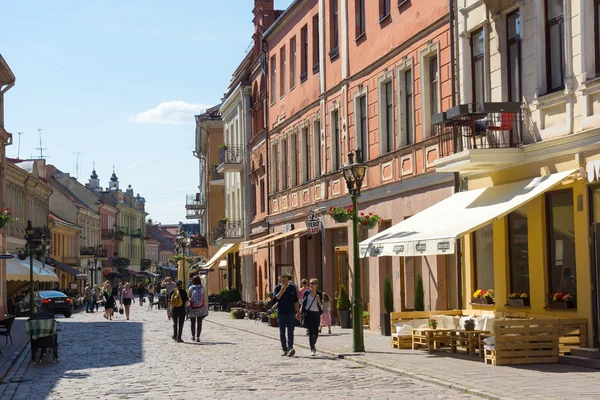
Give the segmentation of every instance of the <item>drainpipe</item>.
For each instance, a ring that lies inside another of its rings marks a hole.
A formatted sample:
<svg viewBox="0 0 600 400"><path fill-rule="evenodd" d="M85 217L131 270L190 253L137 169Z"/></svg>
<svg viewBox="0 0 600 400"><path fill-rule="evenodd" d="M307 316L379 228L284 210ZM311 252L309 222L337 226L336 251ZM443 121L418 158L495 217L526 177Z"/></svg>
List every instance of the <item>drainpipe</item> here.
<svg viewBox="0 0 600 400"><path fill-rule="evenodd" d="M269 197L270 185L270 163L271 161L269 156L270 148L269 125L268 119L269 115L268 89L269 89L269 61L267 50L268 52L268 43L262 39L262 49L265 67L264 72L265 79L263 79L263 83L265 92L264 103L264 121L266 140L266 158L268 167L266 171L266 186L267 194L265 195L267 203L267 232L270 233L269 228L269 222L268 217L271 212ZM271 272L272 257L270 247L268 253L268 282L270 291L273 291L274 287L271 283L272 276Z"/></svg>
<svg viewBox="0 0 600 400"><path fill-rule="evenodd" d="M450 75L452 80L451 85L452 94L451 97L451 102L453 108L457 103L457 92L456 87L458 82L456 75L456 32L457 26L455 23L455 17L456 5L455 0L449 0L449 18L450 44L451 70ZM458 296L457 303L458 309L463 309L463 302L462 267L462 262L461 239L458 238L455 245L456 249L456 269L457 273L456 277L457 285L457 292ZM458 172L454 172L454 193L460 192L460 176Z"/></svg>

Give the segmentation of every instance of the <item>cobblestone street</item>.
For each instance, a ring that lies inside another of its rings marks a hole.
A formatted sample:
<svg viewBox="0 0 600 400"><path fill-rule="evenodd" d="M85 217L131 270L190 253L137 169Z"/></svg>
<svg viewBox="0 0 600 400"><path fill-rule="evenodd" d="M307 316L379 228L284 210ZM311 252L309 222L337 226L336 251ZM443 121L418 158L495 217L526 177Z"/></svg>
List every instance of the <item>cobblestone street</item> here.
<svg viewBox="0 0 600 400"><path fill-rule="evenodd" d="M403 398L426 399L469 399L477 397L435 385L323 355L312 358L306 349L298 348L296 358L282 358L277 341L219 325L205 322L201 343L192 343L187 320L183 344L171 340L172 326L164 311L151 311L134 304L130 322L120 315L112 323L103 319L101 313L88 314L80 313L69 319L60 318L59 349L60 361L53 365L48 356L42 363L31 364L28 346L0 388L0 399L88 399L93 398L112 399L137 398L212 399L264 399L283 398L306 399L387 399ZM298 339L305 343L306 339L302 334Z"/></svg>

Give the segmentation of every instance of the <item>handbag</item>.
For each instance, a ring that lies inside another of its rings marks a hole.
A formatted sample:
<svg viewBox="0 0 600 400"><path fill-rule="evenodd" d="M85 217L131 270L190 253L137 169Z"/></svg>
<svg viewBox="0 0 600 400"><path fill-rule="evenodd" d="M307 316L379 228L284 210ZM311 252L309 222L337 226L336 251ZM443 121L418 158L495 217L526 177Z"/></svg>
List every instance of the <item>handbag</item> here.
<svg viewBox="0 0 600 400"><path fill-rule="evenodd" d="M122 315L124 314L124 310L123 306L120 306L118 312L120 312L118 313Z"/></svg>
<svg viewBox="0 0 600 400"><path fill-rule="evenodd" d="M314 302L315 301L317 296L315 296L312 301L309 307L307 308L303 308L302 313L301 321L301 325L303 328L307 328L309 327L308 324L307 315Z"/></svg>

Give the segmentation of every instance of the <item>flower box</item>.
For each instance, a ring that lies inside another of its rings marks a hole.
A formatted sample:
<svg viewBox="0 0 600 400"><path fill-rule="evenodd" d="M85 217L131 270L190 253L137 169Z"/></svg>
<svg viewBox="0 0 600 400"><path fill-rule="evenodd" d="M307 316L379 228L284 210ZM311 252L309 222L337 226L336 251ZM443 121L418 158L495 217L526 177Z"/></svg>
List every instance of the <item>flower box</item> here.
<svg viewBox="0 0 600 400"><path fill-rule="evenodd" d="M376 227L379 223L379 221L375 220L371 220L365 224L361 224L360 226L366 229L371 229Z"/></svg>
<svg viewBox="0 0 600 400"><path fill-rule="evenodd" d="M475 298L474 301L475 304L494 304L494 300L495 299L486 297L487 298L481 297L479 298Z"/></svg>
<svg viewBox="0 0 600 400"><path fill-rule="evenodd" d="M519 298L517 299L508 299L508 305L513 306L523 307L527 307L530 306L530 299L528 298Z"/></svg>
<svg viewBox="0 0 600 400"><path fill-rule="evenodd" d="M553 309L574 309L577 307L576 306L575 302L569 301L550 301L549 303L549 307Z"/></svg>
<svg viewBox="0 0 600 400"><path fill-rule="evenodd" d="M278 320L275 316L275 318L271 317L269 318L270 322L270 326L273 327L278 327Z"/></svg>

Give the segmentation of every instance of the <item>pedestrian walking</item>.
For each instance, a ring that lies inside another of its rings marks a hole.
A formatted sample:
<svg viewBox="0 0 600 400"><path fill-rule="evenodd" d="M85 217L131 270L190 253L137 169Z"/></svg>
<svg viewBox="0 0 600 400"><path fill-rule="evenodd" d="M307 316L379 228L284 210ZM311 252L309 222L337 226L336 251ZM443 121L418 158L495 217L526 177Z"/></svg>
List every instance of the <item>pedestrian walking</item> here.
<svg viewBox="0 0 600 400"><path fill-rule="evenodd" d="M183 289L183 282L179 279L176 284L176 288L171 293L169 297L172 310L173 326L173 339L179 342L183 342L182 337L182 333L185 320L186 316L186 304L188 300L188 296L186 290Z"/></svg>
<svg viewBox="0 0 600 400"><path fill-rule="evenodd" d="M92 297L92 302L93 302L92 306L95 307L95 311L98 312L99 306L99 304L102 298L102 294L98 285L96 283L93 288Z"/></svg>
<svg viewBox="0 0 600 400"><path fill-rule="evenodd" d="M192 341L200 342L200 337L204 318L208 315L208 304L206 292L202 283L202 280L200 276L195 276L192 280L192 286L188 289L189 305L188 313L191 323L191 327Z"/></svg>
<svg viewBox="0 0 600 400"><path fill-rule="evenodd" d="M281 283L276 286L274 290L274 294L272 310L277 309L278 321L280 332L280 339L283 352L281 356L287 356L292 357L296 354L293 347L294 339L295 317L298 310L298 290L295 284L290 282L291 278L290 274L284 273L281 277ZM287 341L286 338L286 330L287 332Z"/></svg>
<svg viewBox="0 0 600 400"><path fill-rule="evenodd" d="M104 314L104 318L112 320L112 316L115 303L115 295L112 290L111 284L107 281L105 284L103 295L105 310Z"/></svg>
<svg viewBox="0 0 600 400"><path fill-rule="evenodd" d="M130 314L130 309L132 302L135 303L133 291L129 283L126 283L124 288L121 294L121 302L124 307L125 310L126 320L129 320Z"/></svg>
<svg viewBox="0 0 600 400"><path fill-rule="evenodd" d="M148 286L148 293L150 310L152 310L153 309L155 293L155 288L153 283L150 283Z"/></svg>
<svg viewBox="0 0 600 400"><path fill-rule="evenodd" d="M309 283L310 282L306 279L302 279L301 282L301 287L299 291L298 292L298 299L300 303L302 301L304 297L304 293L309 290L310 290ZM307 328L305 333L308 337L309 334L309 331Z"/></svg>
<svg viewBox="0 0 600 400"><path fill-rule="evenodd" d="M171 319L170 296L172 292L177 286L175 282L174 283L171 277L166 277L163 281L161 285L165 290L167 295L167 311L168 319Z"/></svg>
<svg viewBox="0 0 600 400"><path fill-rule="evenodd" d="M124 286L122 282L120 282L118 286L117 293L117 298L121 303L122 305L122 291L124 290Z"/></svg>
<svg viewBox="0 0 600 400"><path fill-rule="evenodd" d="M90 283L88 282L85 287L84 292L85 312L88 313L93 312L92 310L93 306L92 301L92 288Z"/></svg>
<svg viewBox="0 0 600 400"><path fill-rule="evenodd" d="M323 312L320 317L320 325L319 332L320 334L323 327L328 327L328 334L331 334L331 325L332 321L331 316L331 299L327 293L323 292L322 295L323 301L322 310Z"/></svg>
<svg viewBox="0 0 600 400"><path fill-rule="evenodd" d="M300 309L297 314L297 318L303 321L303 325L309 330L309 341L311 352L311 356L315 356L316 352L316 344L318 337L320 321L320 316L322 312L322 293L318 289L318 281L315 277L310 280L310 290L304 292L304 294Z"/></svg>
<svg viewBox="0 0 600 400"><path fill-rule="evenodd" d="M141 281L138 285L138 289L139 303L140 307L141 305L142 307L145 300L145 287L143 283Z"/></svg>

